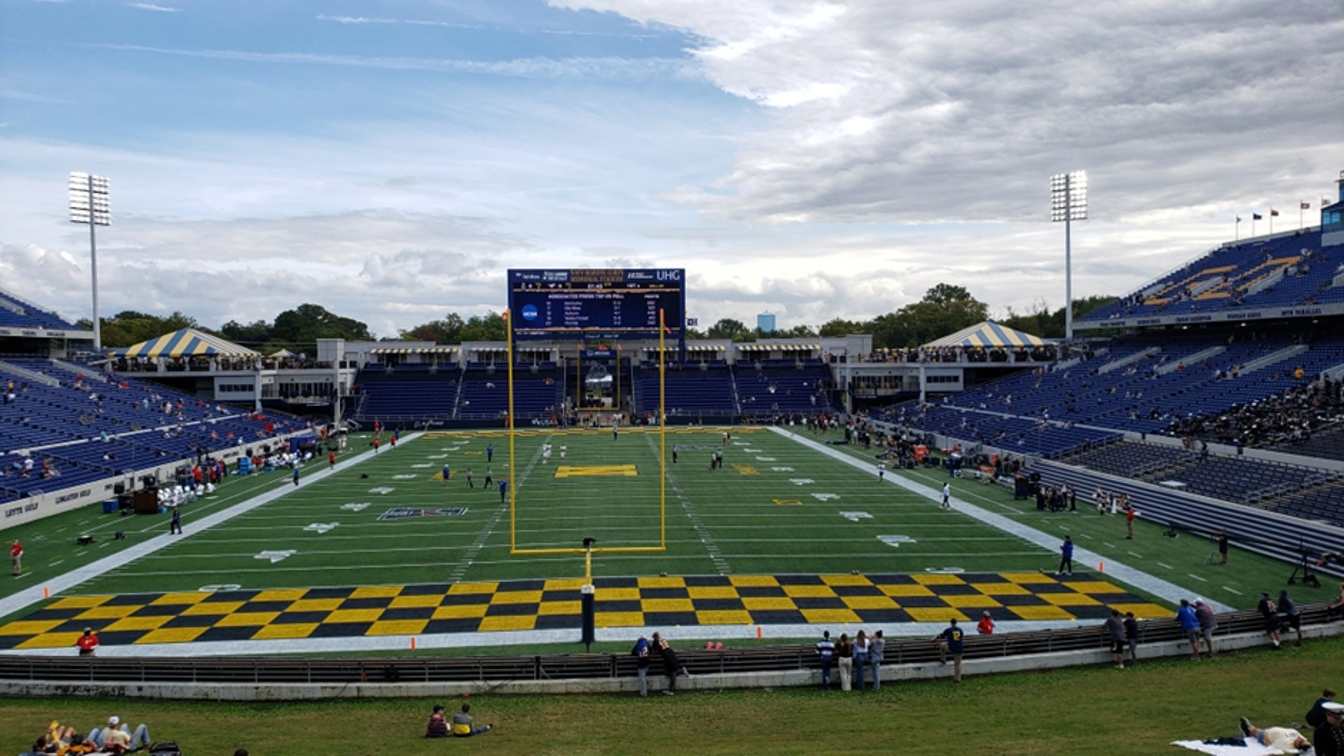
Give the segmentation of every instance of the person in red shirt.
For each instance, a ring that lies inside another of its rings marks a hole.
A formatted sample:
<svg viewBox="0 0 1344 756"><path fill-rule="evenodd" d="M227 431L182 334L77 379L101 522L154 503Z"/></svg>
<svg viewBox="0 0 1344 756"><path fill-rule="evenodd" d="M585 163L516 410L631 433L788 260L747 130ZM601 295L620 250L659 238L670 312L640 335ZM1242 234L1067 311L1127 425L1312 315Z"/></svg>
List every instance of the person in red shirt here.
<svg viewBox="0 0 1344 756"><path fill-rule="evenodd" d="M1127 540L1132 540L1134 537L1134 522L1136 515L1134 507L1126 502L1125 509L1125 514L1128 533L1126 537Z"/></svg>
<svg viewBox="0 0 1344 756"><path fill-rule="evenodd" d="M80 656L90 656L94 655L96 647L100 644L97 636L90 627L85 627L81 636L77 641L75 645L78 647Z"/></svg>
<svg viewBox="0 0 1344 756"><path fill-rule="evenodd" d="M372 440L371 444L375 454L378 452L380 444L380 438L376 437Z"/></svg>
<svg viewBox="0 0 1344 756"><path fill-rule="evenodd" d="M10 548L10 555L12 567L12 575L19 576L22 572L21 561L24 551L22 544L18 539L15 539Z"/></svg>
<svg viewBox="0 0 1344 756"><path fill-rule="evenodd" d="M986 635L993 635L995 624L989 612L984 610L977 625L977 630L979 634Z"/></svg>
<svg viewBox="0 0 1344 756"><path fill-rule="evenodd" d="M333 468L336 463L336 454L334 450L329 450L328 455L329 468Z"/></svg>

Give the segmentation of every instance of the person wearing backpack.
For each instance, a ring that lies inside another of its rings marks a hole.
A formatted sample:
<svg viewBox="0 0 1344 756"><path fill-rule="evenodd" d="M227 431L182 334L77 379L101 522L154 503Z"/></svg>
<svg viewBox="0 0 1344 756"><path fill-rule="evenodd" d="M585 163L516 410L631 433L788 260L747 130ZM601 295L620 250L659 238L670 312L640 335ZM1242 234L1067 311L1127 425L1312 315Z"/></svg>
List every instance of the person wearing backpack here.
<svg viewBox="0 0 1344 756"><path fill-rule="evenodd" d="M637 660L637 668L640 696L647 697L648 691L647 675L650 663L650 646L649 641L641 635L632 649L631 653Z"/></svg>

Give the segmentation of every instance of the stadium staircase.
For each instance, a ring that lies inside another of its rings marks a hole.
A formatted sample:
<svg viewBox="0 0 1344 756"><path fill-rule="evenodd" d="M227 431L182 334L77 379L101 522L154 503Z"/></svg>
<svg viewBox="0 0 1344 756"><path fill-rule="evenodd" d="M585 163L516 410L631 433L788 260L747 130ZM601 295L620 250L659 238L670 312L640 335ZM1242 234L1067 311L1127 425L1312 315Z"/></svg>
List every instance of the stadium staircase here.
<svg viewBox="0 0 1344 756"><path fill-rule="evenodd" d="M1186 369L1210 359L1227 351L1227 346L1213 346L1199 351L1185 357L1178 361L1172 361L1155 368L1154 375L1167 375L1176 371Z"/></svg>
<svg viewBox="0 0 1344 756"><path fill-rule="evenodd" d="M1296 344L1284 348L1245 363L1240 370L1244 374L1256 372L1272 365L1277 364L1307 352L1309 347L1302 344Z"/></svg>
<svg viewBox="0 0 1344 756"><path fill-rule="evenodd" d="M13 376L37 383L43 385L51 387L60 387L60 381L39 371L33 370L11 361L0 360L0 370L8 373Z"/></svg>
<svg viewBox="0 0 1344 756"><path fill-rule="evenodd" d="M1161 352L1161 347L1154 346L1132 352L1122 357L1105 363L1096 369L1098 374L1105 374L1125 367L1155 355ZM1096 356L1102 356L1110 354L1111 350L1104 352L1098 352Z"/></svg>
<svg viewBox="0 0 1344 756"><path fill-rule="evenodd" d="M109 382L107 375L102 372L80 365L53 358L49 361L56 367L71 373L82 375L85 377L105 383Z"/></svg>

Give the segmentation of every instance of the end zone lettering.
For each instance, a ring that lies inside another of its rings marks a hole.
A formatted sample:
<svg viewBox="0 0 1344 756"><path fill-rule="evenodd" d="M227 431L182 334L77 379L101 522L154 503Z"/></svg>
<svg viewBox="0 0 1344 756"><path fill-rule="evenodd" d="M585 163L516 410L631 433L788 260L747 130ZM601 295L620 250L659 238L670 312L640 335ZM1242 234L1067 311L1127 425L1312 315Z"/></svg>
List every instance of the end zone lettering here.
<svg viewBox="0 0 1344 756"><path fill-rule="evenodd" d="M379 515L377 519L381 521L406 519L422 517L459 517L465 515L469 508L463 507L429 508L403 507L394 507Z"/></svg>

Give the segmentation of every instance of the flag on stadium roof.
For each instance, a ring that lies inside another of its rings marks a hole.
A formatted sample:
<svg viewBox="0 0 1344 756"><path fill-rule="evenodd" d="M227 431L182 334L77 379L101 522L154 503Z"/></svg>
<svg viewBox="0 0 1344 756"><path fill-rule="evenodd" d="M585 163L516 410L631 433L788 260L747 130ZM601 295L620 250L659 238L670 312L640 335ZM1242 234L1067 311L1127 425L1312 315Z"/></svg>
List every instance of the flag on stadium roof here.
<svg viewBox="0 0 1344 756"><path fill-rule="evenodd" d="M1039 337L1001 325L992 321L985 321L923 345L928 348L961 347L998 347L1009 348L1045 345L1045 341Z"/></svg>
<svg viewBox="0 0 1344 756"><path fill-rule="evenodd" d="M116 356L147 358L197 356L255 357L259 354L252 350L216 336L210 335L193 328L185 328L111 352Z"/></svg>

